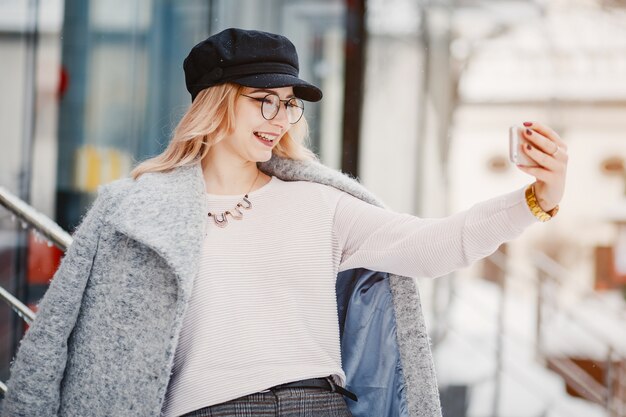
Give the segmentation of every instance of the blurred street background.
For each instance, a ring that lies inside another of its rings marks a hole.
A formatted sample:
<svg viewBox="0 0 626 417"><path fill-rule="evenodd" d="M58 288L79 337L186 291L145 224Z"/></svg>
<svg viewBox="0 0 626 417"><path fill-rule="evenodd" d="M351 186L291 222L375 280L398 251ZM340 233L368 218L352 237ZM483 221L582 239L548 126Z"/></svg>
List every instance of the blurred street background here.
<svg viewBox="0 0 626 417"><path fill-rule="evenodd" d="M468 208L479 201L518 189L533 181L508 161L508 128L526 121L540 121L554 128L568 144L570 160L566 193L559 214L550 222L534 226L484 261L445 277L417 280L429 327L445 417L626 417L626 0L159 0L0 0L0 192L9 191L71 233L93 200L98 186L126 176L137 162L163 151L179 118L191 102L183 81L182 61L194 44L230 26L281 33L293 41L299 53L301 77L321 87L325 98L319 103L308 103L305 114L311 128L311 146L325 164L355 176L394 210L424 217L442 217ZM63 254L64 249L0 204L0 286L35 310ZM0 382L9 379L9 365L27 324L0 299Z"/></svg>

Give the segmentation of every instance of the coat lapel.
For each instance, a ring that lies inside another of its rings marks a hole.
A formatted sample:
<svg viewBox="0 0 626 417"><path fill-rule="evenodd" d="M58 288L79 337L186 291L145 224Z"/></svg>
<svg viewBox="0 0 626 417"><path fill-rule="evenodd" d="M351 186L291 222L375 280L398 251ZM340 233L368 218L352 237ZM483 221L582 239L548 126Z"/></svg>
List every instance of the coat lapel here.
<svg viewBox="0 0 626 417"><path fill-rule="evenodd" d="M116 230L145 245L162 257L173 270L182 283L179 289L185 295L189 295L198 264L201 250L207 205L204 195L204 183L199 163L187 166L178 167L168 172L146 173L136 180L107 220Z"/></svg>

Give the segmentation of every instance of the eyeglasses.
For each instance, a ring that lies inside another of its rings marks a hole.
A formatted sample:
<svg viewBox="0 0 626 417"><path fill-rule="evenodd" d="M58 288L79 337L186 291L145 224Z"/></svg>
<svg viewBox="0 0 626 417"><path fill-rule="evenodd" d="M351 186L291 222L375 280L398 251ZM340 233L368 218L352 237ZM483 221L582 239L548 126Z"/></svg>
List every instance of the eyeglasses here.
<svg viewBox="0 0 626 417"><path fill-rule="evenodd" d="M284 103L287 115L287 119L290 124L296 124L301 118L304 111L304 104L302 100L294 97L284 100L280 99L278 95L274 93L270 93L263 97L257 97L241 94L243 96L252 99L261 103L261 112L263 117L267 120L272 120L278 115L281 102Z"/></svg>

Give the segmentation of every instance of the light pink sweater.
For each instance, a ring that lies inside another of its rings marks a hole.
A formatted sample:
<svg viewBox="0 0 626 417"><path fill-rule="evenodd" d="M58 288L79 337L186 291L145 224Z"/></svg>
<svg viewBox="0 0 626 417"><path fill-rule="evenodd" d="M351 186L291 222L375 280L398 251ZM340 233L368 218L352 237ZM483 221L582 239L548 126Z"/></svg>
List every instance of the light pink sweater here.
<svg viewBox="0 0 626 417"><path fill-rule="evenodd" d="M219 228L209 219L202 251L203 256L185 317L175 357L174 367L163 410L163 416L171 417L263 390L275 385L302 379L332 375L338 384L345 385L345 375L342 369L335 287L337 272L359 267L411 277L436 277L469 264L495 251L501 243L516 237L529 225L537 221L526 205L523 189L483 202L466 211L441 219L424 219L379 208L329 186L304 181L288 182L273 177L269 183L248 195L253 206L240 221L230 219L227 227ZM232 209L242 196L207 195L211 212Z"/></svg>

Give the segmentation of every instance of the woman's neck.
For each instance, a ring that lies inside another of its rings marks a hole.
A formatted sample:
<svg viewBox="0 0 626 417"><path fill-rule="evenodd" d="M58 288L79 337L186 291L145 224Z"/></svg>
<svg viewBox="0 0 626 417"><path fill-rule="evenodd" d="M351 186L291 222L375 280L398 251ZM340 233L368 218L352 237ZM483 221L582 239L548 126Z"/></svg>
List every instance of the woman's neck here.
<svg viewBox="0 0 626 417"><path fill-rule="evenodd" d="M205 159L202 162L202 167L205 187L205 191L210 194L225 195L245 194L262 187L270 181L271 177L260 171L255 162L250 161L240 165L215 163Z"/></svg>

